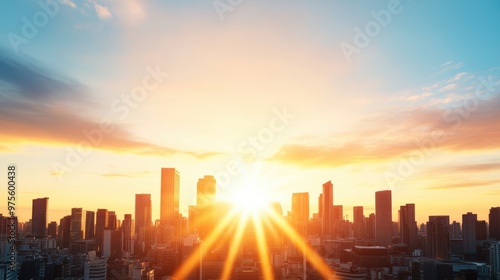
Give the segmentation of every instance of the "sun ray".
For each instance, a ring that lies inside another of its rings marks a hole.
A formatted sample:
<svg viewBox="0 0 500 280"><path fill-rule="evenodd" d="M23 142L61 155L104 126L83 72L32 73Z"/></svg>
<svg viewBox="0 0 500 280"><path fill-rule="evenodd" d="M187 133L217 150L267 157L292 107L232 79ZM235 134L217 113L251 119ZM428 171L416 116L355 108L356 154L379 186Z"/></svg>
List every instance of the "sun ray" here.
<svg viewBox="0 0 500 280"><path fill-rule="evenodd" d="M232 220L238 213L237 211L233 210L223 217L217 225L209 234L207 238L203 241L206 248L210 248L219 237L221 233ZM202 252L201 246L195 250L183 264L174 274L173 279L185 279L200 261L199 256Z"/></svg>
<svg viewBox="0 0 500 280"><path fill-rule="evenodd" d="M298 248L303 252L305 252L307 260L311 263L313 267L317 269L324 279L333 279L333 272L329 266L325 262L322 257L319 256L304 240L301 236L296 233L296 231L281 218L271 211L268 213L271 218L275 223Z"/></svg>
<svg viewBox="0 0 500 280"><path fill-rule="evenodd" d="M259 258L260 258L261 268L264 275L264 279L269 280L274 279L270 260L268 252L268 248L267 243L262 224L260 217L255 213L253 213L252 218L255 228Z"/></svg>
<svg viewBox="0 0 500 280"><path fill-rule="evenodd" d="M227 260L226 260L221 278L222 280L229 279L232 271L237 252L238 252L247 223L249 217L248 214L243 213L236 232L231 243L230 250L229 249Z"/></svg>

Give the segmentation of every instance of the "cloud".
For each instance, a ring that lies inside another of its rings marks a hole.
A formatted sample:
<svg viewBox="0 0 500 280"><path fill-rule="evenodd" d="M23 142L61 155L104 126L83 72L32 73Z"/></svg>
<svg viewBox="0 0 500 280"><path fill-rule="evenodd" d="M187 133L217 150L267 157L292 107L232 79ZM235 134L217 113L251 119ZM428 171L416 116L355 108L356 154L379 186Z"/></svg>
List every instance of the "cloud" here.
<svg viewBox="0 0 500 280"><path fill-rule="evenodd" d="M443 73L459 69L463 67L465 63L461 62L457 62L449 61L440 66L440 69L436 75L443 74Z"/></svg>
<svg viewBox="0 0 500 280"><path fill-rule="evenodd" d="M70 0L59 0L59 2L71 7L71 8L75 8L78 6L75 3Z"/></svg>
<svg viewBox="0 0 500 280"><path fill-rule="evenodd" d="M51 145L81 145L95 149L117 152L127 152L145 155L166 156L182 154L202 159L219 155L219 153L210 151L187 151L158 145L139 140L122 126L117 124L113 125L113 131L109 133L103 133L101 127L102 123L91 116L84 116L78 113L88 113L90 109L97 106L88 100L88 94L89 88L66 77L42 65L21 60L0 50L0 101L0 140L4 143L39 143Z"/></svg>
<svg viewBox="0 0 500 280"><path fill-rule="evenodd" d="M431 96L433 95L429 92L425 92L419 95L416 95L410 96L405 99L408 101L419 101L426 98L427 97Z"/></svg>
<svg viewBox="0 0 500 280"><path fill-rule="evenodd" d="M113 16L112 15L108 8L103 6L99 4L94 2L94 7L97 14L100 19L105 20L109 19Z"/></svg>
<svg viewBox="0 0 500 280"><path fill-rule="evenodd" d="M449 84L443 87L438 91L442 92L445 91L449 91L457 88L457 85L452 83L453 84Z"/></svg>
<svg viewBox="0 0 500 280"><path fill-rule="evenodd" d="M493 152L500 152L500 96L496 95L491 98L480 102L475 112L468 112L464 109L416 108L408 111L396 110L368 117L351 125L357 129L342 133L338 133L309 140L305 143L297 142L283 146L268 160L307 167L336 167L359 163L377 163L390 161L421 152L421 147L428 146L434 150L444 151L452 153L464 153L472 151ZM435 141L433 135L441 135L439 141Z"/></svg>
<svg viewBox="0 0 500 280"><path fill-rule="evenodd" d="M474 188L487 186L498 185L500 181L496 180L462 180L454 182L439 183L434 186L425 188L431 190L455 189L460 188Z"/></svg>

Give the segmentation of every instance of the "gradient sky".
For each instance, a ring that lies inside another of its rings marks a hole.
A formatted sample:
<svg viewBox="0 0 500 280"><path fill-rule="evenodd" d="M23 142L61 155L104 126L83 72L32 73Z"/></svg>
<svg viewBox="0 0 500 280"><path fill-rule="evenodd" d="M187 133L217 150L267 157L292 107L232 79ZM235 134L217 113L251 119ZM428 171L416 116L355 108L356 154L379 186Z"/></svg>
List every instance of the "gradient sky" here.
<svg viewBox="0 0 500 280"><path fill-rule="evenodd" d="M229 1L215 1L61 0L49 7L50 16L36 1L6 1L0 11L0 168L0 182L5 185L7 164L18 165L18 214L22 222L31 217L31 200L40 197L49 197L49 221L57 221L74 207L92 210L103 208L116 211L121 219L125 213L134 213L134 193L151 193L153 197L153 218L159 218L160 167L176 167L181 175L181 211L186 216L188 204L195 204L196 181L205 175L214 174L222 183L218 192L221 198L246 186L258 188L272 200L280 201L285 211L290 210L292 192L310 192L311 213L317 212L317 198L324 182L332 180L334 187L334 203L344 205L344 213L352 221L352 206L364 205L366 215L374 211L374 191L391 189L393 193L393 221L401 204L416 203L418 223L426 222L428 215L450 215L452 220L461 221L461 214L471 211L486 221L489 208L500 204L500 2L440 1ZM102 140L90 145L85 134L100 129L103 122L114 131L103 132ZM233 171L235 161L240 169L226 181L221 172ZM291 116L284 121L276 117L284 111ZM263 136L254 149L248 141ZM356 52L346 56L344 47L348 45ZM6 214L6 200L0 206L0 213ZM127 102L133 94L138 97Z"/></svg>

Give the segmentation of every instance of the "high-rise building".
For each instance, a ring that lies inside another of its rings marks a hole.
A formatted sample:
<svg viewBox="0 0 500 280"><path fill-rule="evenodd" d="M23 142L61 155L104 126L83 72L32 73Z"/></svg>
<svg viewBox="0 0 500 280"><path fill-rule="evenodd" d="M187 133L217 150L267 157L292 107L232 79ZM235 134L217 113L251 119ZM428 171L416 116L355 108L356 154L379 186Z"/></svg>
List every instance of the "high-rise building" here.
<svg viewBox="0 0 500 280"><path fill-rule="evenodd" d="M354 237L357 239L361 239L365 236L364 229L365 219L363 211L363 206L354 206L353 209L353 225Z"/></svg>
<svg viewBox="0 0 500 280"><path fill-rule="evenodd" d="M489 213L489 238L499 241L500 241L500 207L491 207Z"/></svg>
<svg viewBox="0 0 500 280"><path fill-rule="evenodd" d="M60 219L60 223L58 231L58 242L59 246L61 249L65 248L69 248L70 242L71 222L71 216L69 215Z"/></svg>
<svg viewBox="0 0 500 280"><path fill-rule="evenodd" d="M82 208L72 208L71 211L70 235L70 242L74 242L76 241L85 239L86 216L85 210L84 212Z"/></svg>
<svg viewBox="0 0 500 280"><path fill-rule="evenodd" d="M343 206L341 205L333 205L332 208L332 232L333 236L338 237L346 237L345 234L345 230L343 216Z"/></svg>
<svg viewBox="0 0 500 280"><path fill-rule="evenodd" d="M161 186L160 209L160 221L165 225L176 225L176 219L178 218L179 210L180 179L179 172L174 168L161 168Z"/></svg>
<svg viewBox="0 0 500 280"><path fill-rule="evenodd" d="M216 217L214 215L214 204L216 196L216 181L214 177L205 175L204 178L200 178L197 183L197 192L196 203L197 214L196 212L197 221L194 226L198 231L202 239L206 238L209 233L211 232L214 227Z"/></svg>
<svg viewBox="0 0 500 280"><path fill-rule="evenodd" d="M85 239L93 239L95 236L95 212L93 211L85 211L86 213L85 235Z"/></svg>
<svg viewBox="0 0 500 280"><path fill-rule="evenodd" d="M306 192L302 193L292 193L292 211L291 215L292 219L292 224L297 233L303 237L307 237L308 231L307 231L309 219L309 193Z"/></svg>
<svg viewBox="0 0 500 280"><path fill-rule="evenodd" d="M375 241L377 245L382 246L387 246L392 244L392 196L390 190L386 190L382 191L375 192Z"/></svg>
<svg viewBox="0 0 500 280"><path fill-rule="evenodd" d="M461 225L459 222L453 221L451 225L450 232L450 239L459 240L457 239L462 239Z"/></svg>
<svg viewBox="0 0 500 280"><path fill-rule="evenodd" d="M123 234L123 252L133 255L134 253L134 237L135 233L134 230L135 228L133 219L131 214L126 214L125 213L123 222L121 227Z"/></svg>
<svg viewBox="0 0 500 280"><path fill-rule="evenodd" d="M99 256L102 256L103 245L104 235L104 230L107 228L108 224L108 210L106 209L97 209L96 220L95 234L96 244L96 249Z"/></svg>
<svg viewBox="0 0 500 280"><path fill-rule="evenodd" d="M115 211L108 211L108 220L107 229L114 230L116 230L118 227L118 222L117 217Z"/></svg>
<svg viewBox="0 0 500 280"><path fill-rule="evenodd" d="M41 198L33 199L32 204L32 236L39 237L43 238L47 236L47 222L48 200L49 198L45 197L46 198Z"/></svg>
<svg viewBox="0 0 500 280"><path fill-rule="evenodd" d="M401 242L407 245L410 250L416 249L417 245L417 226L415 218L415 204L407 204L404 206L400 206L400 236Z"/></svg>
<svg viewBox="0 0 500 280"><path fill-rule="evenodd" d="M318 198L318 218L321 219L323 218L323 194L321 193Z"/></svg>
<svg viewBox="0 0 500 280"><path fill-rule="evenodd" d="M333 203L333 184L329 181L323 184L322 201L322 235L326 237L332 237L332 225Z"/></svg>
<svg viewBox="0 0 500 280"><path fill-rule="evenodd" d="M148 227L152 226L152 209L151 194L136 194L135 201L135 232L139 233L139 228L144 227Z"/></svg>
<svg viewBox="0 0 500 280"><path fill-rule="evenodd" d="M195 205L189 205L188 208L188 219L189 233L194 233L196 229L196 222L197 210Z"/></svg>
<svg viewBox="0 0 500 280"><path fill-rule="evenodd" d="M57 234L57 223L54 221L53 221L48 224L47 235L53 238L56 238Z"/></svg>
<svg viewBox="0 0 500 280"><path fill-rule="evenodd" d="M486 240L488 239L487 234L487 225L486 221L482 220L483 221L477 221L476 224L476 240L479 241Z"/></svg>
<svg viewBox="0 0 500 280"><path fill-rule="evenodd" d="M427 223L426 228L427 230L426 253L428 257L439 259L446 260L450 258L449 233L449 216L429 216L429 220Z"/></svg>
<svg viewBox="0 0 500 280"><path fill-rule="evenodd" d="M476 231L477 215L470 212L462 215L462 229L463 247L465 256L472 256L476 255Z"/></svg>
<svg viewBox="0 0 500 280"><path fill-rule="evenodd" d="M490 270L491 279L496 279L496 280L500 279L500 242L493 242L490 244L489 255L489 263L491 271ZM490 212L491 214L491 209Z"/></svg>

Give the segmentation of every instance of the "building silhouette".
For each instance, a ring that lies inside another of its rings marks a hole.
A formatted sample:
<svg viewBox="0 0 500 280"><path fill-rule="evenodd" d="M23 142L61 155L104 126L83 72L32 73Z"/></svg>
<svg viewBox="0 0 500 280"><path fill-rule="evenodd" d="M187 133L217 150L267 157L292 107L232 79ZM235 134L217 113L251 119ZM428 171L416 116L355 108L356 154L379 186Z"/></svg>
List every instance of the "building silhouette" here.
<svg viewBox="0 0 500 280"><path fill-rule="evenodd" d="M85 231L85 239L93 239L95 236L95 212L93 211L84 211L86 212Z"/></svg>
<svg viewBox="0 0 500 280"><path fill-rule="evenodd" d="M375 193L375 243L380 246L387 246L392 244L392 196L390 190L385 190L383 191L379 191Z"/></svg>
<svg viewBox="0 0 500 280"><path fill-rule="evenodd" d="M151 194L136 194L135 199L135 230L137 234L139 232L139 228L144 227L148 227L152 226L152 207Z"/></svg>
<svg viewBox="0 0 500 280"><path fill-rule="evenodd" d="M32 204L32 236L43 238L47 236L47 221L48 201L48 197L33 199Z"/></svg>
<svg viewBox="0 0 500 280"><path fill-rule="evenodd" d="M449 216L429 216L429 220L426 226L427 231L426 252L427 256L433 258L444 260L450 259L449 231Z"/></svg>
<svg viewBox="0 0 500 280"><path fill-rule="evenodd" d="M416 249L417 245L417 224L415 218L415 204L407 204L404 206L400 206L400 236L401 242L407 245L410 250Z"/></svg>
<svg viewBox="0 0 500 280"><path fill-rule="evenodd" d="M500 207L491 207L489 213L489 238L499 241L500 241Z"/></svg>
<svg viewBox="0 0 500 280"><path fill-rule="evenodd" d="M95 232L96 248L98 255L101 256L103 248L104 235L104 231L108 226L108 210L106 209L97 209L96 220Z"/></svg>
<svg viewBox="0 0 500 280"><path fill-rule="evenodd" d="M470 212L467 213L462 215L462 227L463 249L465 256L476 256L476 231L477 215Z"/></svg>
<svg viewBox="0 0 500 280"><path fill-rule="evenodd" d="M309 193L305 192L301 193L292 193L292 207L291 211L292 225L298 234L306 238L308 233L309 211Z"/></svg>
<svg viewBox="0 0 500 280"><path fill-rule="evenodd" d="M84 212L82 208L72 208L71 211L70 233L70 243L76 241L85 239L86 214L85 211Z"/></svg>
<svg viewBox="0 0 500 280"><path fill-rule="evenodd" d="M364 227L365 221L365 219L363 211L363 206L354 206L353 209L353 225L354 237L357 239L362 239L365 235Z"/></svg>
<svg viewBox="0 0 500 280"><path fill-rule="evenodd" d="M179 211L180 177L179 172L174 168L161 168L161 183L160 206L160 222L164 225L176 226L176 220L178 217Z"/></svg>
<svg viewBox="0 0 500 280"><path fill-rule="evenodd" d="M329 181L323 184L323 190L321 198L321 205L322 211L321 209L322 223L322 236L327 237L332 237L332 231L333 197L333 184Z"/></svg>

